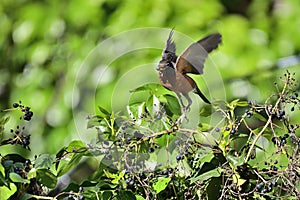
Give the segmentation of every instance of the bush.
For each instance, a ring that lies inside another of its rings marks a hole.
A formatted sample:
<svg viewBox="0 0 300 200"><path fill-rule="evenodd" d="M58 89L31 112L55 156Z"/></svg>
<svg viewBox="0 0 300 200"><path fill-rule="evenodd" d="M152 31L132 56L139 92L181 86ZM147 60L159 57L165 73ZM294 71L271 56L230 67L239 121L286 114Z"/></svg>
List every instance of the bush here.
<svg viewBox="0 0 300 200"><path fill-rule="evenodd" d="M181 116L179 103L175 97L162 92L162 86L155 84L148 84L131 91L135 93L148 91L149 96L145 102L134 102L127 106L128 113L123 115L116 113L110 112L99 106L99 113L88 117L87 128L96 130L97 135L91 142L86 144L82 141L73 141L67 146L63 147L56 155L42 154L29 159L20 154L14 153L1 155L0 176L0 193L1 199L118 199L261 199L295 198L300 196L299 171L300 167L299 156L300 148L299 130L300 124L294 123L290 116L294 112L299 109L300 98L295 90L296 84L295 75L287 71L275 86L278 93L270 95L262 105L252 101L234 100L229 103L222 101L214 101L211 106L204 106L200 112L201 120L195 129L185 126L189 119L185 119L181 125L177 120ZM26 151L30 150L30 134L26 133L26 126L19 126L15 129L6 130L5 125L9 120L10 112L21 112L20 118L21 122L30 120L34 113L20 102L13 104L12 108L0 111L7 114L1 118L0 123L1 147L8 145L19 145ZM71 178L75 171L80 171L81 180L68 182L59 180L67 176Z"/></svg>

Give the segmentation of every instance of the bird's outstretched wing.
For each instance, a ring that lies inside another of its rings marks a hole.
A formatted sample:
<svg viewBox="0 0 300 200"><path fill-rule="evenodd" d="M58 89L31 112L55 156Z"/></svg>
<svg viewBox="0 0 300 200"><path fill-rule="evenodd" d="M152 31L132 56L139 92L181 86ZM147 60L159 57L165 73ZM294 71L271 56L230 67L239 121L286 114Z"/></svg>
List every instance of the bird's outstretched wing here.
<svg viewBox="0 0 300 200"><path fill-rule="evenodd" d="M174 32L173 28L170 32L167 40L163 51L162 54L162 59L167 60L165 61L173 62L175 63L177 58L176 53L176 47L175 43L172 39L172 37Z"/></svg>
<svg viewBox="0 0 300 200"><path fill-rule="evenodd" d="M209 35L208 36L190 45L178 58L175 65L176 69L179 73L185 74L186 73L199 74L203 74L203 69L205 60L210 52L218 47L219 43L221 43L222 39L221 34L217 33Z"/></svg>

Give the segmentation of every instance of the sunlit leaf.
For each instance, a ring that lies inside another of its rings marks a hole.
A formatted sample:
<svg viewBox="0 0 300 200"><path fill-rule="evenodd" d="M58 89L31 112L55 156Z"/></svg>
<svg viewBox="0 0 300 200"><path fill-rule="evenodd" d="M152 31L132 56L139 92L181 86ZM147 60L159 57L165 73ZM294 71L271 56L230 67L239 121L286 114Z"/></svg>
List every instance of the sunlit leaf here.
<svg viewBox="0 0 300 200"><path fill-rule="evenodd" d="M223 171L221 167L217 167L219 168L216 168L207 172L204 173L196 177L192 178L191 179L191 183L193 183L197 181L204 181L209 179L213 177L220 177L222 172Z"/></svg>
<svg viewBox="0 0 300 200"><path fill-rule="evenodd" d="M263 122L267 122L267 119L259 113L255 112L251 113L253 114L253 117Z"/></svg>
<svg viewBox="0 0 300 200"><path fill-rule="evenodd" d="M10 182L9 187L5 186L0 186L0 199L3 200L10 199L10 198L17 190L17 186L13 183L11 183Z"/></svg>
<svg viewBox="0 0 300 200"><path fill-rule="evenodd" d="M210 105L205 105L207 106L203 106L201 109L199 114L201 115L199 116L206 117L211 116L212 112L212 106Z"/></svg>
<svg viewBox="0 0 300 200"><path fill-rule="evenodd" d="M35 168L39 169L40 168L46 168L46 169L50 167L54 162L56 157L55 155L45 154L43 154L39 156L35 161Z"/></svg>
<svg viewBox="0 0 300 200"><path fill-rule="evenodd" d="M19 183L30 183L30 181L26 179L23 179L19 174L12 172L9 174L9 178L14 182Z"/></svg>
<svg viewBox="0 0 300 200"><path fill-rule="evenodd" d="M238 157L231 155L227 155L226 157L227 159L232 165L236 167L236 166L240 166L240 165L244 164L244 156L240 156Z"/></svg>
<svg viewBox="0 0 300 200"><path fill-rule="evenodd" d="M47 169L38 169L37 172L37 180L41 183L49 188L54 188L56 186L57 180L56 176L49 170Z"/></svg>
<svg viewBox="0 0 300 200"><path fill-rule="evenodd" d="M156 193L158 193L162 191L166 188L168 184L171 180L172 179L168 177L168 178L163 177L159 177L157 181L157 183L156 181L153 185L153 189L154 189Z"/></svg>
<svg viewBox="0 0 300 200"><path fill-rule="evenodd" d="M110 113L104 108L100 106L98 106L98 108L102 116L105 117L110 116Z"/></svg>

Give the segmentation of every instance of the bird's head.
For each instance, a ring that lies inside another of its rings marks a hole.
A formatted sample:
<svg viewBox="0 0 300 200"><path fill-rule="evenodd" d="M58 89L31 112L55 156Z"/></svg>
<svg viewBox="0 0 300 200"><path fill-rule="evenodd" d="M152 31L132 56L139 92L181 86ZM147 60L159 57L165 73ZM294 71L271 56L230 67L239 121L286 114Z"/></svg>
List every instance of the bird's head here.
<svg viewBox="0 0 300 200"><path fill-rule="evenodd" d="M172 67L170 68L174 68L173 64L170 62L166 60L163 59L161 60L160 61L156 68L157 71L162 71L167 70L165 69Z"/></svg>

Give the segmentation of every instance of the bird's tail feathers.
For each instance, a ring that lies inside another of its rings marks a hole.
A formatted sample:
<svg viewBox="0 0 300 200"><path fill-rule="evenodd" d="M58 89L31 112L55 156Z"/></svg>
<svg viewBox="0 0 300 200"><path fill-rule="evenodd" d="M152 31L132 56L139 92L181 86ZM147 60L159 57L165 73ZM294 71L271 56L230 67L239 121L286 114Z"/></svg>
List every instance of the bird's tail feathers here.
<svg viewBox="0 0 300 200"><path fill-rule="evenodd" d="M200 90L198 87L195 87L194 93L198 94L205 103L210 104L212 104L210 102Z"/></svg>

